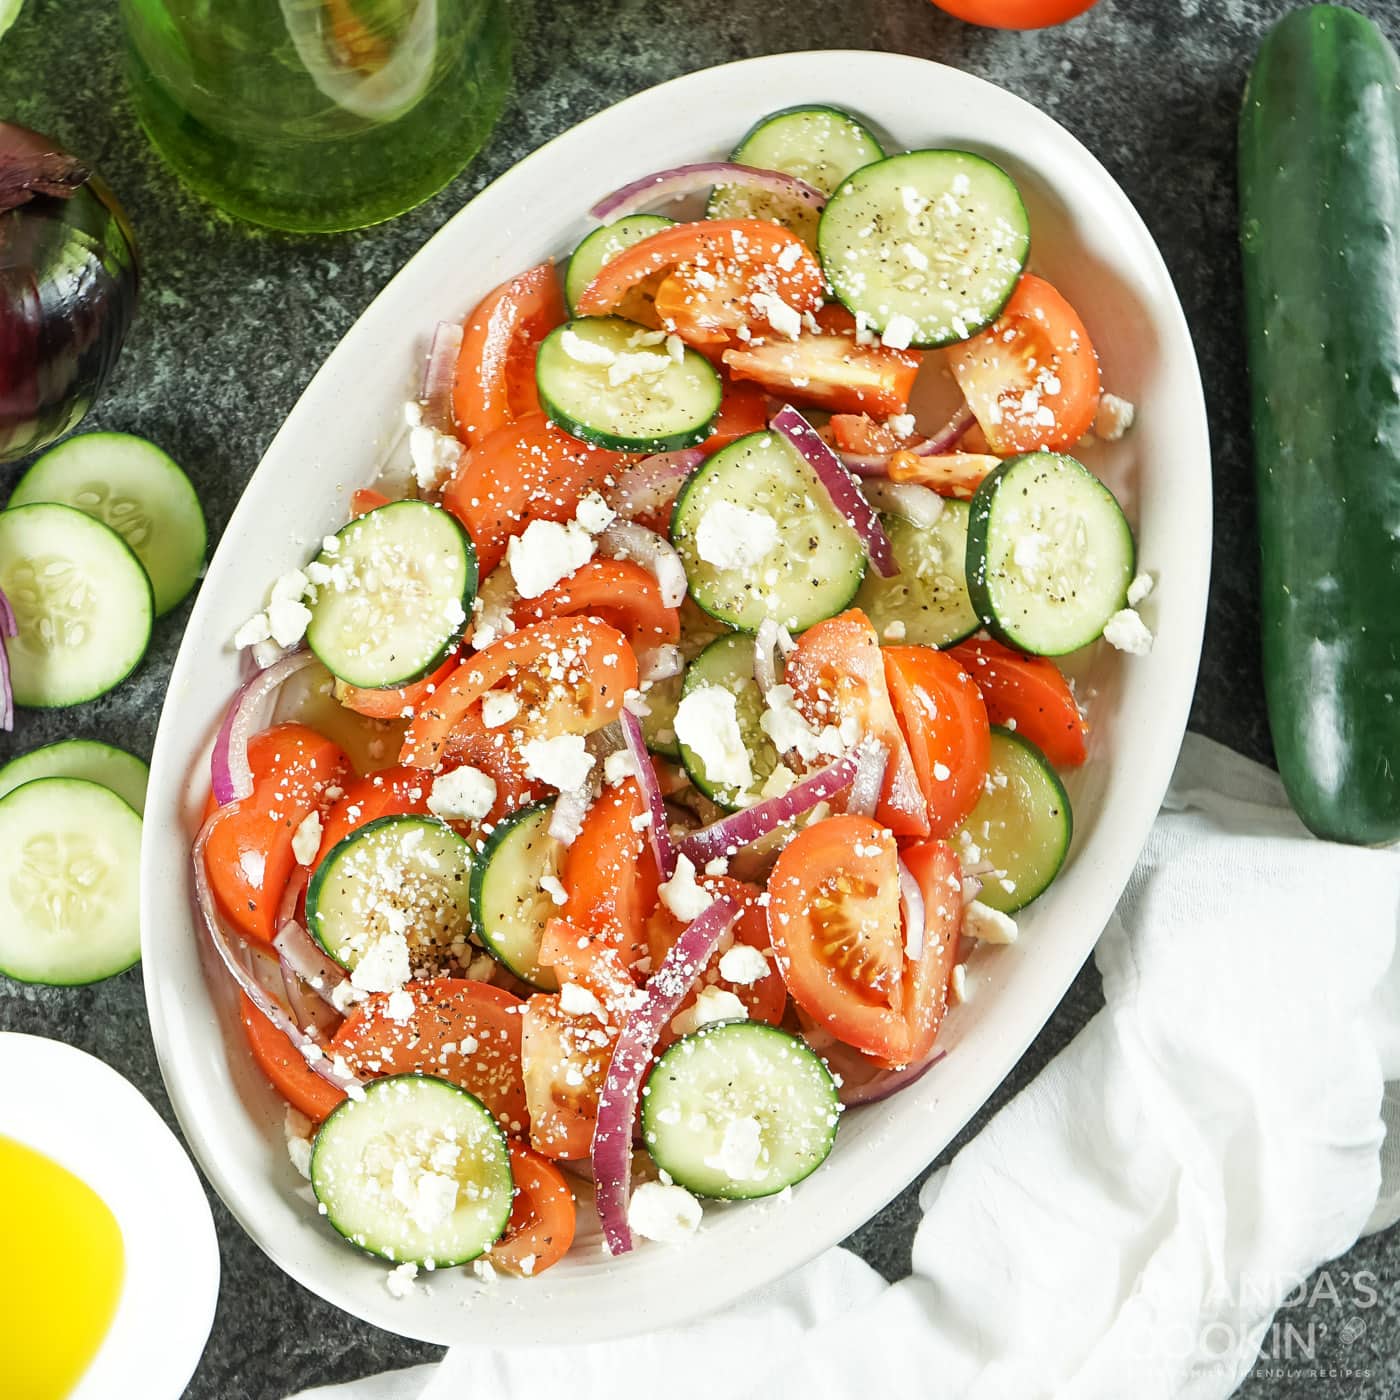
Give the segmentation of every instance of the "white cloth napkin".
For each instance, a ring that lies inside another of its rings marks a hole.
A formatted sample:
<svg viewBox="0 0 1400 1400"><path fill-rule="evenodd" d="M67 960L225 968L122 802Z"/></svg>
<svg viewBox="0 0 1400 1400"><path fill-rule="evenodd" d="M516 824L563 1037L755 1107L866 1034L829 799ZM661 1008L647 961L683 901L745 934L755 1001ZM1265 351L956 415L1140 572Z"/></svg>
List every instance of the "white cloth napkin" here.
<svg viewBox="0 0 1400 1400"><path fill-rule="evenodd" d="M620 1377L664 1376L668 1400L878 1395L1075 1400L1206 1400L1231 1394L1249 1371L1274 1312L1293 1286L1365 1233L1400 1219L1400 1097L1386 1098L1386 1080L1400 1078L1400 852L1348 848L1315 841L1288 809L1277 777L1214 743L1188 735L1167 801L1115 916L1095 949L1107 1003L1076 1039L923 1189L911 1276L891 1286L841 1248L766 1290L694 1326L610 1344L506 1350L459 1346L436 1365L304 1393L302 1400L455 1400L471 1394L514 1400L564 1392L578 1400L616 1396Z"/></svg>

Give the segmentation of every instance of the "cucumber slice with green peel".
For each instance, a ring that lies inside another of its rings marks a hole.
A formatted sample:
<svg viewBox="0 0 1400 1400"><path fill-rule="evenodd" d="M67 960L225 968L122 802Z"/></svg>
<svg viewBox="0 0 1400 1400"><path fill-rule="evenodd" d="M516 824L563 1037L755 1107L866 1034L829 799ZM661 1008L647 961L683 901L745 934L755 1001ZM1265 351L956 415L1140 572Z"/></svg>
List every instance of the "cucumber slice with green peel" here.
<svg viewBox="0 0 1400 1400"><path fill-rule="evenodd" d="M477 586L477 562L472 540L453 516L439 507L416 499L386 504L347 524L337 533L335 549L324 549L307 571L317 589L306 634L308 644L332 674L354 687L395 688L422 678L440 666L465 632Z"/></svg>
<svg viewBox="0 0 1400 1400"><path fill-rule="evenodd" d="M28 782L51 778L76 778L95 783L112 791L139 815L143 813L149 772L146 762L125 751L95 740L71 739L56 742L29 751L0 766L0 798Z"/></svg>
<svg viewBox="0 0 1400 1400"><path fill-rule="evenodd" d="M63 986L85 984L109 978L131 967L140 957L138 875L142 820L118 795L97 783L76 778L50 777L29 781L0 797L0 973L19 981Z"/></svg>
<svg viewBox="0 0 1400 1400"><path fill-rule="evenodd" d="M684 563L693 600L710 615L738 629L754 633L766 617L796 633L843 610L854 598L866 570L867 550L800 453L779 433L763 431L745 436L711 456L685 482L673 511L670 536ZM777 526L771 547L749 562L714 564L704 557L705 534L727 535L730 507L766 516ZM705 519L715 507L721 507L722 530Z"/></svg>
<svg viewBox="0 0 1400 1400"><path fill-rule="evenodd" d="M1057 774L1038 747L1022 736L999 726L992 726L987 784L982 796L953 839L964 866L990 863L998 873L982 877L981 902L1008 914L1030 903L1051 884L1065 861L1072 838L1073 823L1071 803Z"/></svg>
<svg viewBox="0 0 1400 1400"><path fill-rule="evenodd" d="M467 940L471 929L470 895L472 858L468 843L444 823L431 817L403 815L379 818L350 833L328 853L312 875L306 895L306 925L329 955L352 972L368 955L378 960L390 955L399 934L407 942L409 967L414 976L437 975L452 963L464 964L471 956Z"/></svg>
<svg viewBox="0 0 1400 1400"><path fill-rule="evenodd" d="M0 511L0 584L15 611L19 634L7 641L15 702L33 708L66 707L101 696L122 682L143 659L150 639L154 610L150 580L134 553L115 531L76 508L43 502Z"/></svg>
<svg viewBox="0 0 1400 1400"><path fill-rule="evenodd" d="M855 117L835 107L813 104L783 109L759 120L732 152L731 160L745 165L782 172L797 177L829 196L853 171L885 157L878 140ZM741 186L719 186L712 192L706 216L713 219L762 218L785 225L811 246L815 243L820 212L802 202Z"/></svg>
<svg viewBox="0 0 1400 1400"><path fill-rule="evenodd" d="M840 1113L836 1084L826 1067L804 1042L782 1030L755 1021L715 1023L679 1040L660 1057L642 1089L641 1136L655 1163L679 1184L702 1196L729 1199L750 1199L774 1194L808 1177L830 1154Z"/></svg>
<svg viewBox="0 0 1400 1400"><path fill-rule="evenodd" d="M8 503L11 508L41 502L64 504L77 508L114 529L132 549L150 577L157 616L166 614L191 591L204 563L207 540L205 520L197 494L187 475L166 453L147 440L126 433L106 432L74 436L41 456L17 483Z"/></svg>
<svg viewBox="0 0 1400 1400"><path fill-rule="evenodd" d="M934 524L922 528L901 515L889 514L881 516L899 572L887 579L869 570L854 603L866 613L883 641L947 648L969 636L981 625L970 599L966 579L966 544L970 510L967 502L948 499Z"/></svg>
<svg viewBox="0 0 1400 1400"><path fill-rule="evenodd" d="M390 1260L446 1269L477 1258L503 1234L511 1213L514 1189L506 1139L485 1105L466 1090L438 1078L412 1074L386 1077L365 1084L363 1098L347 1099L326 1118L316 1135L310 1163L311 1187L330 1224L344 1237L368 1253Z"/></svg>
<svg viewBox="0 0 1400 1400"><path fill-rule="evenodd" d="M982 621L1001 640L1024 651L1046 656L1065 655L1097 640L1110 618L1123 607L1135 570L1135 548L1131 530L1113 493L1079 462L1067 456L1040 452L1009 460L983 480L972 501L968 530L966 571L969 595Z"/></svg>
<svg viewBox="0 0 1400 1400"><path fill-rule="evenodd" d="M675 716L682 695L684 679L684 673L651 683L642 695L648 712L639 718L644 740L649 751L670 759L679 760L681 756L680 746L675 731Z"/></svg>
<svg viewBox="0 0 1400 1400"><path fill-rule="evenodd" d="M1030 243L1029 217L1016 184L1004 170L979 155L957 150L921 150L891 157L856 171L841 184L822 213L818 236L819 257L836 296L867 325L898 347L934 348L967 340L992 323L1006 305L1026 264Z"/></svg>
<svg viewBox="0 0 1400 1400"><path fill-rule="evenodd" d="M554 805L552 800L527 807L499 821L475 862L471 884L471 907L476 932L489 952L516 976L545 992L558 991L558 981L553 969L540 966L538 955L547 922L562 911L540 882L548 877L558 881L568 847L549 835L548 828Z"/></svg>
<svg viewBox="0 0 1400 1400"><path fill-rule="evenodd" d="M712 641L689 665L684 676L683 695L712 684L734 695L740 733L749 757L754 782L745 793L732 786L710 781L700 756L683 744L678 744L680 757L695 787L730 812L750 803L779 762L779 753L760 726L765 702L754 677L755 640L749 633L732 633Z"/></svg>
<svg viewBox="0 0 1400 1400"><path fill-rule="evenodd" d="M566 301L571 313L585 290L606 264L630 247L673 223L670 219L655 215L639 214L627 216L593 231L579 243L570 257L564 279ZM624 315L629 315L630 296L621 309ZM638 290L631 295L646 296Z"/></svg>
<svg viewBox="0 0 1400 1400"><path fill-rule="evenodd" d="M536 380L542 404L550 418L574 437L612 450L658 452L690 447L705 440L721 406L722 384L718 373L704 357L678 340L621 317L577 317L554 330L541 342L536 359Z"/></svg>

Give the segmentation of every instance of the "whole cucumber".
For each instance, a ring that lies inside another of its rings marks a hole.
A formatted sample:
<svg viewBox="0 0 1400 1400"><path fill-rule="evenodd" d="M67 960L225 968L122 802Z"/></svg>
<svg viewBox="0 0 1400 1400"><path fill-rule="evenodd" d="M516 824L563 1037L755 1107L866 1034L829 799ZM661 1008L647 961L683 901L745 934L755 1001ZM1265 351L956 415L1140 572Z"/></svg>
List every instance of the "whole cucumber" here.
<svg viewBox="0 0 1400 1400"><path fill-rule="evenodd" d="M1242 250L1260 527L1264 679L1277 762L1290 798L1303 821L1320 836L1360 845L1400 840L1400 60L1374 23L1349 9L1321 4L1291 13L1267 35L1249 79L1240 126L1239 164Z"/></svg>

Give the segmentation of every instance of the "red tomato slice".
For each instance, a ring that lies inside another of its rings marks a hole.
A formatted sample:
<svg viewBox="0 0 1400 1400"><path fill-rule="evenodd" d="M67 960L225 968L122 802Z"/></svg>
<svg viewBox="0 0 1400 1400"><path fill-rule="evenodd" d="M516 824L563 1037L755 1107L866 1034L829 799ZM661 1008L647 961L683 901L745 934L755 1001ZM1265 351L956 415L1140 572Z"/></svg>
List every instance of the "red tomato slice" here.
<svg viewBox="0 0 1400 1400"><path fill-rule="evenodd" d="M535 353L542 338L566 319L565 304L552 263L544 263L514 278L489 293L467 319L454 379L453 404L458 436L473 447L501 427L525 415L541 411L535 384Z"/></svg>
<svg viewBox="0 0 1400 1400"><path fill-rule="evenodd" d="M610 478L624 466L628 458L584 443L548 423L543 413L529 413L474 441L443 493L443 504L464 524L476 548L479 574L484 578L503 560L510 538L522 532L534 520L562 522L573 518L582 497L593 491L605 491Z"/></svg>
<svg viewBox="0 0 1400 1400"><path fill-rule="evenodd" d="M951 368L994 453L1005 455L1043 450L1060 451L1074 446L1094 424L1100 395L1099 360L1083 323L1071 305L1046 280L1025 273L999 319L984 332L949 351Z"/></svg>
<svg viewBox="0 0 1400 1400"><path fill-rule="evenodd" d="M461 766L474 767L487 774L496 784L496 796L491 808L481 825L488 827L507 815L540 799L542 792L529 776L513 735L503 729L487 729L481 716L481 706L477 703L460 719L449 734L442 759L442 770L448 771Z"/></svg>
<svg viewBox="0 0 1400 1400"><path fill-rule="evenodd" d="M245 798L227 805L224 815L210 834L203 853L214 895L223 914L243 935L269 944L275 936L278 907L296 862L291 848L295 832L305 817L327 805L326 789L341 785L351 770L348 759L338 746L304 725L288 723L265 730L249 742L249 760L254 780L253 791Z"/></svg>
<svg viewBox="0 0 1400 1400"><path fill-rule="evenodd" d="M990 753L990 732L987 713L978 688L957 660L930 647L896 646L883 648L886 677L895 710L901 723L928 808L932 836L949 836L974 808L985 786Z"/></svg>
<svg viewBox="0 0 1400 1400"><path fill-rule="evenodd" d="M957 952L963 912L960 863L951 846L940 840L904 847L902 859L923 893L925 908L925 929L919 957L905 959L903 1003L908 1042L902 1056L890 1062L896 1066L921 1063L930 1053L948 1006L948 987Z"/></svg>
<svg viewBox="0 0 1400 1400"><path fill-rule="evenodd" d="M393 767L345 783L342 795L328 811L323 820L321 844L315 862L317 867L334 846L355 830L380 817L425 812L432 779L419 768Z"/></svg>
<svg viewBox="0 0 1400 1400"><path fill-rule="evenodd" d="M352 518L358 518L391 503L391 498L377 491L367 488L356 489L352 496L350 514Z"/></svg>
<svg viewBox="0 0 1400 1400"><path fill-rule="evenodd" d="M810 723L818 727L853 720L861 735L886 745L888 759L876 817L898 836L927 836L930 822L915 767L892 706L878 637L864 612L854 609L816 624L803 633L787 662L784 681L793 688L798 705Z"/></svg>
<svg viewBox="0 0 1400 1400"><path fill-rule="evenodd" d="M646 569L630 560L594 559L539 597L518 600L512 618L519 627L557 616L584 615L598 618L623 633L637 652L665 643L675 643L680 637L679 610L665 606L655 577Z"/></svg>
<svg viewBox="0 0 1400 1400"><path fill-rule="evenodd" d="M528 1120L521 1061L524 1002L487 983L459 978L439 978L407 984L415 1009L407 1021L398 1022L389 1013L389 993L376 993L355 1008L331 1040L331 1052L342 1054L351 1068L361 1075L376 1077L406 1073L430 1074L458 1085L480 1098L508 1133L523 1133Z"/></svg>
<svg viewBox="0 0 1400 1400"><path fill-rule="evenodd" d="M886 455L911 446L911 440L898 437L890 428L865 414L837 413L830 418L829 426L833 442L838 451L858 455Z"/></svg>
<svg viewBox="0 0 1400 1400"><path fill-rule="evenodd" d="M1088 728L1065 677L1049 659L1024 655L994 640L978 638L951 649L950 654L965 668L981 691L990 722L1011 727L1040 748L1050 762L1057 767L1076 767L1087 759L1086 739Z"/></svg>
<svg viewBox="0 0 1400 1400"><path fill-rule="evenodd" d="M509 1143L510 1164L516 1193L505 1235L490 1249L488 1257L493 1266L518 1276L533 1277L565 1257L573 1242L576 1226L575 1197L563 1174L551 1162L521 1144Z"/></svg>
<svg viewBox="0 0 1400 1400"><path fill-rule="evenodd" d="M320 1122L344 1100L347 1095L310 1070L302 1055L245 995L240 995L240 1014L246 1037L254 1059L277 1092L292 1106L314 1122Z"/></svg>
<svg viewBox="0 0 1400 1400"><path fill-rule="evenodd" d="M737 383L726 381L719 414L712 425L710 436L700 445L700 450L709 456L742 437L764 429L767 425L769 414L768 396L761 386L750 383ZM660 532L665 534L668 521L663 523Z"/></svg>
<svg viewBox="0 0 1400 1400"><path fill-rule="evenodd" d="M853 318L843 308L827 306L816 317L823 329L821 334L804 333L795 340L773 339L764 343L725 350L724 364L735 379L755 381L782 399L845 413L870 413L881 417L905 412L921 360L919 353L857 343Z"/></svg>
<svg viewBox="0 0 1400 1400"><path fill-rule="evenodd" d="M396 719L402 717L406 710L412 710L440 684L459 664L459 656L454 652L439 668L426 678L402 687L385 689L369 689L354 687L338 680L334 691L340 704L364 716L379 719Z"/></svg>
<svg viewBox="0 0 1400 1400"><path fill-rule="evenodd" d="M970 500L984 479L1002 463L997 456L968 453L955 453L924 456L902 449L891 456L888 468L889 479L896 482L908 482L926 486L943 496Z"/></svg>

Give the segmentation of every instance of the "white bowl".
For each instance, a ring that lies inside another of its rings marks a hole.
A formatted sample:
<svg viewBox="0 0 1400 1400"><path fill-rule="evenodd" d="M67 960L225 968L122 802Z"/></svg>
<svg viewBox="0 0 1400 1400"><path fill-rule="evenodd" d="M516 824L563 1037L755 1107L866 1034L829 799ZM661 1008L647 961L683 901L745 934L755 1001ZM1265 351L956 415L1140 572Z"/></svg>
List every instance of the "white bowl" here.
<svg viewBox="0 0 1400 1400"><path fill-rule="evenodd" d="M0 1033L0 1082L5 1085L0 1133L47 1156L86 1183L107 1205L121 1229L125 1258L121 1290L112 1324L70 1400L102 1400L139 1394L143 1400L177 1400L200 1360L213 1320L220 1274L218 1246L209 1206L196 1172L173 1133L135 1087L107 1064L63 1042L17 1033Z"/></svg>
<svg viewBox="0 0 1400 1400"><path fill-rule="evenodd" d="M346 1310L393 1332L441 1343L593 1340L683 1323L793 1269L867 1220L924 1168L995 1089L1045 1022L1086 957L1126 883L1167 783L1186 723L1202 637L1211 538L1210 442L1190 334L1164 264L1143 222L1104 168L1062 127L1020 99L972 76L908 56L830 51L759 58L692 74L636 96L588 120L517 165L450 221L389 284L327 360L269 448L215 554L176 663L152 761L142 879L144 970L154 1037L170 1094L191 1146L220 1195L260 1246L300 1283ZM483 1288L466 1270L446 1272L402 1302L389 1297L381 1264L354 1252L302 1200L282 1146L279 1106L245 1053L224 978L207 979L189 907L188 849L206 782L208 745L240 672L230 637L261 604L270 580L306 558L316 540L345 521L349 492L368 481L401 434L401 414L434 321L463 314L491 286L548 255L563 256L590 227L583 211L608 191L649 170L724 155L753 120L774 109L811 100L837 104L867 117L892 148L950 144L987 152L1018 178L1033 218L1032 264L1059 285L1082 314L1102 355L1107 387L1139 404L1139 423L1123 443L1099 449L1095 460L1139 526L1140 562L1161 580L1145 610L1158 634L1151 656L1131 659L1099 646L1076 667L1093 722L1089 762L1069 779L1077 826L1072 858L1057 884L1023 917L1020 943L973 960L974 999L948 1018L945 1062L901 1097L849 1115L830 1161L782 1204L708 1209L701 1233L683 1249L647 1244L615 1263L590 1243L541 1278Z"/></svg>

